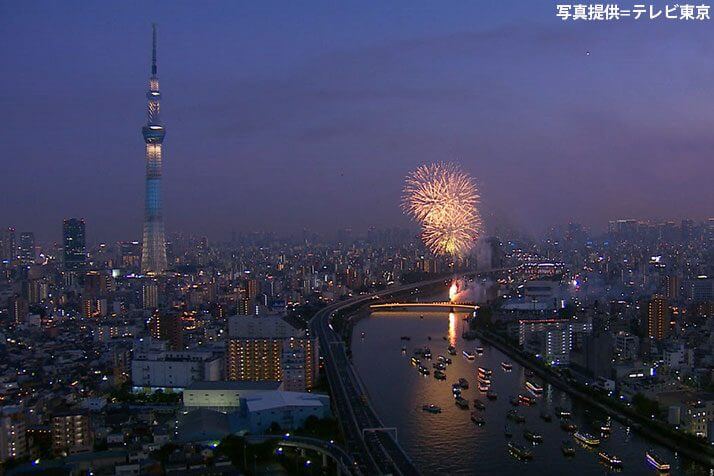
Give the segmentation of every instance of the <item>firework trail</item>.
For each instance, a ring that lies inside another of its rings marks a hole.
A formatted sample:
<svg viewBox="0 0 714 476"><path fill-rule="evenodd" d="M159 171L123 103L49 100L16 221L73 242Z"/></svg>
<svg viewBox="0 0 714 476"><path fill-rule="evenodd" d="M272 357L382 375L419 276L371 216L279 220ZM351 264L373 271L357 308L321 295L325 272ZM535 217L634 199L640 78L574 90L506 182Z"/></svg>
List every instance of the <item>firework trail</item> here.
<svg viewBox="0 0 714 476"><path fill-rule="evenodd" d="M436 163L419 167L407 176L403 192L402 209L422 226L421 236L426 246L435 254L447 254L457 257L462 256L472 248L481 231L481 219L478 211L479 195L473 179L456 165L449 163Z"/></svg>

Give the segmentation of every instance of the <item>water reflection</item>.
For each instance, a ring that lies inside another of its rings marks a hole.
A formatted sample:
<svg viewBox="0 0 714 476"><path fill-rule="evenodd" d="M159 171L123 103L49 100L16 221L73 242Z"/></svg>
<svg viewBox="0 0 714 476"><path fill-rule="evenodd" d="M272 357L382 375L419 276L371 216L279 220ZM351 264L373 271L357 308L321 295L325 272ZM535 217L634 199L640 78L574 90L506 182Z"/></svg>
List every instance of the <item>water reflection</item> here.
<svg viewBox="0 0 714 476"><path fill-rule="evenodd" d="M449 312L449 318L448 337L450 346L455 346L457 338L456 329L456 324L457 320L455 312Z"/></svg>
<svg viewBox="0 0 714 476"><path fill-rule="evenodd" d="M354 363L367 388L372 403L386 426L398 427L399 440L425 475L471 475L478 466L480 474L521 475L526 471L547 474L577 474L581 476L600 476L605 472L596 452L579 448L574 456L565 458L560 447L564 440L572 441L572 434L562 430L554 409L558 407L572 411L572 421L586 432L596 432L606 415L570 399L567 395L547 383L537 405L517 408L528 419L525 425L511 425L514 433L510 439L505 438L504 431L507 413L513 408L509 402L509 396L527 392L523 385L528 378L523 368L514 361L511 373L503 370L500 363L511 360L495 348L476 341L467 341L462 338L459 328L464 316L459 313L438 312L421 314L397 312L376 314L358 322L354 330L352 345ZM611 434L604 438L600 448L623 459L626 474L651 476L655 473L644 461L645 450L652 445L673 467L672 476L709 474L682 468L681 460L667 450L642 439L640 435L613 421ZM481 427L470 420L468 411L462 410L455 405L450 385L462 376L471 382L471 387L463 392L471 404L474 398L485 399L478 393L476 385L477 365L494 369L492 388L499 396L497 400L485 402L487 408L479 413L487 423ZM423 376L409 363L415 349L429 347L434 355L445 354L447 345L455 345L458 353L452 356L453 364L446 368L447 380L436 380L433 375ZM509 440L532 449L535 458L527 463L509 457L507 445ZM543 435L543 442L535 446L527 442L523 434L526 428ZM460 351L477 347L484 346L484 353L472 361L463 357ZM442 414L432 414L421 410L424 404L434 404L442 407ZM553 420L547 421L540 417L541 412L549 413ZM403 335L410 335L410 341L401 341ZM402 344L407 346L406 354L401 353ZM365 340L359 337L365 331ZM448 343L439 336L446 336Z"/></svg>

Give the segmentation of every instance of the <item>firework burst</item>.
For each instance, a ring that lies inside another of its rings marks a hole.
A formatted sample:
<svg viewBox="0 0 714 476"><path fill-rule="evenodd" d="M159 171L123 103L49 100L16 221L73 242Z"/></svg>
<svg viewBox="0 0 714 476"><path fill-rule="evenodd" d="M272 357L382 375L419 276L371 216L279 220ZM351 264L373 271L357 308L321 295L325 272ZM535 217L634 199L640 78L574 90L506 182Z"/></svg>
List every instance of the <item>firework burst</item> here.
<svg viewBox="0 0 714 476"><path fill-rule="evenodd" d="M447 162L421 166L407 176L403 192L402 209L422 226L421 236L426 246L435 254L448 254L454 256L462 256L471 249L481 230L481 222L478 210L479 194L473 179L456 165Z"/></svg>

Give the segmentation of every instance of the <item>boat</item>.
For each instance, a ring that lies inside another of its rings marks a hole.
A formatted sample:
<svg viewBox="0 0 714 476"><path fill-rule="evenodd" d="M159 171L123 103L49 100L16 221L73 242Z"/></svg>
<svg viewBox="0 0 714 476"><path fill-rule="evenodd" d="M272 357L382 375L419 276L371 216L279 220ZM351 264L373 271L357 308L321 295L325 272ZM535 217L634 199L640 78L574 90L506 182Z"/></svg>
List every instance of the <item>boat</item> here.
<svg viewBox="0 0 714 476"><path fill-rule="evenodd" d="M463 389L468 389L469 387L469 382L464 378L459 378L458 382L460 387Z"/></svg>
<svg viewBox="0 0 714 476"><path fill-rule="evenodd" d="M474 360L475 358L475 354L472 353L465 350L461 353L469 360Z"/></svg>
<svg viewBox="0 0 714 476"><path fill-rule="evenodd" d="M484 351L483 347L478 347L475 349L475 353L478 355L483 355Z"/></svg>
<svg viewBox="0 0 714 476"><path fill-rule="evenodd" d="M418 371L422 374L426 376L426 375L430 375L430 370L426 367L422 365L421 364L418 368Z"/></svg>
<svg viewBox="0 0 714 476"><path fill-rule="evenodd" d="M439 370L443 370L442 371L446 369L446 365L440 362L436 362L432 364L432 368Z"/></svg>
<svg viewBox="0 0 714 476"><path fill-rule="evenodd" d="M543 439L542 435L539 433L526 429L525 429L523 433L524 438L529 441L533 443L542 443Z"/></svg>
<svg viewBox="0 0 714 476"><path fill-rule="evenodd" d="M489 391L486 394L487 398L490 400L497 400L498 396L497 392Z"/></svg>
<svg viewBox="0 0 714 476"><path fill-rule="evenodd" d="M513 436L513 432L511 427L507 424L504 427L504 434L506 438L510 438Z"/></svg>
<svg viewBox="0 0 714 476"><path fill-rule="evenodd" d="M543 387L531 381L527 381L525 385L526 388L530 391L536 395L541 395L543 392Z"/></svg>
<svg viewBox="0 0 714 476"><path fill-rule="evenodd" d="M437 361L442 363L446 363L446 357L440 354L437 357Z"/></svg>
<svg viewBox="0 0 714 476"><path fill-rule="evenodd" d="M365 332L363 332L365 331L361 332L361 338L364 338L365 336Z"/></svg>
<svg viewBox="0 0 714 476"><path fill-rule="evenodd" d="M480 426L482 426L486 423L485 419L481 417L475 412L471 412L471 421Z"/></svg>
<svg viewBox="0 0 714 476"><path fill-rule="evenodd" d="M411 339L410 336L401 336L401 338L399 339L409 341Z"/></svg>
<svg viewBox="0 0 714 476"><path fill-rule="evenodd" d="M427 336L427 340L431 341L432 337L431 339L431 336Z"/></svg>
<svg viewBox="0 0 714 476"><path fill-rule="evenodd" d="M456 355L456 348L452 345L450 345L447 350L447 352L451 355Z"/></svg>
<svg viewBox="0 0 714 476"><path fill-rule="evenodd" d="M573 436L577 440L586 445L591 446L598 446L600 443L600 439L590 434L583 432L576 431Z"/></svg>
<svg viewBox="0 0 714 476"><path fill-rule="evenodd" d="M556 407L555 409L555 413L558 417L562 419L569 418L571 417L571 412L561 407Z"/></svg>
<svg viewBox="0 0 714 476"><path fill-rule="evenodd" d="M423 354L424 358L429 359L433 358L432 357L432 354L430 348L425 348Z"/></svg>
<svg viewBox="0 0 714 476"><path fill-rule="evenodd" d="M489 385L491 384L491 380L490 379L479 376L478 378L478 382L488 386Z"/></svg>
<svg viewBox="0 0 714 476"><path fill-rule="evenodd" d="M663 460L655 451L651 450L646 450L646 460L648 464L656 469L660 472L668 472L670 469L670 465Z"/></svg>
<svg viewBox="0 0 714 476"><path fill-rule="evenodd" d="M478 399L474 399L474 408L478 410L485 410L486 408L485 404L480 400Z"/></svg>
<svg viewBox="0 0 714 476"><path fill-rule="evenodd" d="M434 374L434 378L438 380L445 380L446 378L446 373L441 370L435 370Z"/></svg>
<svg viewBox="0 0 714 476"><path fill-rule="evenodd" d="M427 412L436 414L437 413L441 413L441 407L438 406L433 404L426 404L428 405L423 405L422 410Z"/></svg>
<svg viewBox="0 0 714 476"><path fill-rule="evenodd" d="M418 366L418 365L422 365L421 364L420 360L415 357L412 357L411 359L411 363Z"/></svg>
<svg viewBox="0 0 714 476"><path fill-rule="evenodd" d="M512 420L516 422L517 423L524 423L525 421L525 417L515 410L510 410L507 414L507 418Z"/></svg>
<svg viewBox="0 0 714 476"><path fill-rule="evenodd" d="M478 388L479 392L484 393L488 392L491 385L481 382L478 383Z"/></svg>
<svg viewBox="0 0 714 476"><path fill-rule="evenodd" d="M416 356L423 356L424 352L424 349L420 348L416 348L415 350L414 348L413 355Z"/></svg>
<svg viewBox="0 0 714 476"><path fill-rule="evenodd" d="M524 375L527 377L532 377L534 375L533 371L529 369L525 369L524 371Z"/></svg>
<svg viewBox="0 0 714 476"><path fill-rule="evenodd" d="M510 396L509 399L509 403L513 406L519 406L520 404L520 400L519 398L514 396Z"/></svg>
<svg viewBox="0 0 714 476"><path fill-rule="evenodd" d="M508 445L509 450L512 454L521 459L527 460L533 458L533 453L529 450L523 446L513 442L509 442Z"/></svg>
<svg viewBox="0 0 714 476"><path fill-rule="evenodd" d="M489 369L484 367L480 367L480 366L477 368L479 375L483 375L485 377L491 377L493 372Z"/></svg>
<svg viewBox="0 0 714 476"><path fill-rule="evenodd" d="M465 399L459 395L455 397L455 401L456 405L460 407L462 409L468 409L469 405L468 400Z"/></svg>
<svg viewBox="0 0 714 476"><path fill-rule="evenodd" d="M503 369L503 370L507 371L511 371L513 366L512 365L511 363L506 362L502 362L501 365Z"/></svg>
<svg viewBox="0 0 714 476"><path fill-rule="evenodd" d="M576 451L576 449L571 440L564 440L561 445L561 449L562 453L566 456L571 456L575 455Z"/></svg>
<svg viewBox="0 0 714 476"><path fill-rule="evenodd" d="M621 459L614 455L610 455L603 451L599 451L598 455L603 462L608 465L614 468L622 468L623 464Z"/></svg>
<svg viewBox="0 0 714 476"><path fill-rule="evenodd" d="M523 394L519 394L518 398L520 403L528 406L535 405L536 402L534 398L528 396Z"/></svg>
<svg viewBox="0 0 714 476"><path fill-rule="evenodd" d="M570 422L566 421L562 421L560 427L565 431L570 432L574 432L577 430L577 426L574 424Z"/></svg>
<svg viewBox="0 0 714 476"><path fill-rule="evenodd" d="M544 411L543 410L540 414L540 418L544 421L547 422L551 422L552 420L552 416L551 414Z"/></svg>
<svg viewBox="0 0 714 476"><path fill-rule="evenodd" d="M600 425L600 430L601 434L605 435L609 435L612 431L610 421L608 417L608 420L607 420Z"/></svg>
<svg viewBox="0 0 714 476"><path fill-rule="evenodd" d="M402 354L405 354L407 350L407 347L406 346L402 346L401 350Z"/></svg>

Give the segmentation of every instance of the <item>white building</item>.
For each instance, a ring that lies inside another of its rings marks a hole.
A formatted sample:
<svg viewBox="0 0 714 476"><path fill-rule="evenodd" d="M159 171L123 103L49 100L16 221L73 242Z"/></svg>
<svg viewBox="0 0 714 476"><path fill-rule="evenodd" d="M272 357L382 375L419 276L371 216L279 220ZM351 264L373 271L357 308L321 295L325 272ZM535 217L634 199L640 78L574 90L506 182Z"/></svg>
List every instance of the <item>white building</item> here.
<svg viewBox="0 0 714 476"><path fill-rule="evenodd" d="M552 365L568 365L570 361L570 353L573 347L573 333L588 333L592 331L592 323L588 320L566 319L523 319L519 320L519 345L525 350L542 358Z"/></svg>
<svg viewBox="0 0 714 476"><path fill-rule="evenodd" d="M239 411L241 407L241 400L261 395L267 393L282 390L282 382L260 381L215 381L211 382L196 382L186 387L183 392L183 406L186 411L205 409L228 413Z"/></svg>
<svg viewBox="0 0 714 476"><path fill-rule="evenodd" d="M621 360L634 360L637 358L639 350L639 338L625 331L619 331L615 337L615 350Z"/></svg>
<svg viewBox="0 0 714 476"><path fill-rule="evenodd" d="M152 348L145 350L140 347L135 349L132 364L132 381L135 391L143 390L172 389L180 390L197 381L217 381L222 379L223 373L223 356L210 350L175 351L159 350Z"/></svg>

